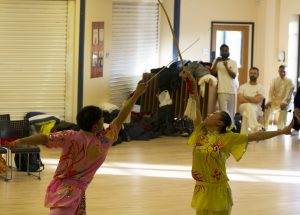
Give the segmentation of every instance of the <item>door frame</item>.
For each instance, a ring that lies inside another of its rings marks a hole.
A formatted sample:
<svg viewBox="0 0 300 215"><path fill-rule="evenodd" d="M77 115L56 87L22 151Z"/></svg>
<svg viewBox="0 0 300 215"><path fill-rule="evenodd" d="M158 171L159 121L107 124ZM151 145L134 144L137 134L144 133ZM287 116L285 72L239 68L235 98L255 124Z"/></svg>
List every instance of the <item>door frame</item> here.
<svg viewBox="0 0 300 215"><path fill-rule="evenodd" d="M299 80L300 76L300 14L298 18L299 19L298 28L298 52L297 67L297 85L296 87L298 88L294 89L297 91L300 86L300 78Z"/></svg>
<svg viewBox="0 0 300 215"><path fill-rule="evenodd" d="M251 32L249 32L249 36L250 36L249 40L251 44L250 44L249 48L251 49L249 54L250 60L250 65L249 63L250 68L253 67L253 62L254 44L254 39L255 23L253 22L234 22L216 21L212 21L211 24L211 34L210 41L211 39L210 46L210 60L212 63L214 59L211 59L215 57L212 52L213 46L213 26L216 25L247 25L251 27Z"/></svg>

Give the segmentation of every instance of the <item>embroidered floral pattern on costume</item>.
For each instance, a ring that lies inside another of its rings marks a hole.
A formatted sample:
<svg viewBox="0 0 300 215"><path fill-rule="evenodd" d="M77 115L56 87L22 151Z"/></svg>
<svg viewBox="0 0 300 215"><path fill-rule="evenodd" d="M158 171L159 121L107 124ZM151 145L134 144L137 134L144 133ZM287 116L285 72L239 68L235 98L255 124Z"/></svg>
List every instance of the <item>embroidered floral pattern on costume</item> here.
<svg viewBox="0 0 300 215"><path fill-rule="evenodd" d="M216 140L211 146L213 149L213 151L218 152L224 148L224 143L222 139L221 138L217 138Z"/></svg>
<svg viewBox="0 0 300 215"><path fill-rule="evenodd" d="M76 215L86 215L86 199L85 192L82 192L80 198L80 203L78 209L76 213Z"/></svg>
<svg viewBox="0 0 300 215"><path fill-rule="evenodd" d="M202 175L201 171L197 169L193 169L192 172L192 176L196 181L203 182L214 182L218 181L223 180L223 176L227 173L223 173L221 169L219 169L220 166L219 161L220 155L222 158L225 145L224 139L217 134L211 134L209 135L204 135L199 138L194 149L194 150L198 151L195 153L194 151L193 156L197 155L197 160L202 161L203 168L207 171L207 175ZM197 187L201 190L205 188Z"/></svg>
<svg viewBox="0 0 300 215"><path fill-rule="evenodd" d="M67 130L63 130L65 131L62 131L58 133L52 134L50 132L49 137L49 144L51 144L47 147L60 147L64 144L65 138L66 137L69 135L69 131Z"/></svg>
<svg viewBox="0 0 300 215"><path fill-rule="evenodd" d="M70 184L63 184L64 187L60 189L59 188L56 192L58 196L59 195L62 196L66 194L67 197L71 197L72 196L72 192L74 188L74 186Z"/></svg>
<svg viewBox="0 0 300 215"><path fill-rule="evenodd" d="M203 181L203 178L199 172L192 170L192 177L197 181Z"/></svg>
<svg viewBox="0 0 300 215"><path fill-rule="evenodd" d="M61 157L60 159L60 163L62 164L58 170L58 172L61 168L64 173L66 169L68 171L66 176L65 174L63 178L72 177L72 176L77 174L77 172L78 171L74 170L74 166L78 163L80 163L83 158L84 160L85 155L85 151L83 146L79 144L77 144L77 142L73 140L70 140L71 143L68 148L65 152ZM62 176L59 177L62 178Z"/></svg>
<svg viewBox="0 0 300 215"><path fill-rule="evenodd" d="M100 137L100 141L104 144L106 144L110 142L110 139L105 136L104 137Z"/></svg>
<svg viewBox="0 0 300 215"><path fill-rule="evenodd" d="M201 146L205 145L208 141L208 136L206 135L202 136L198 139L200 140L196 143L196 146Z"/></svg>
<svg viewBox="0 0 300 215"><path fill-rule="evenodd" d="M207 147L207 152L206 159L208 163L209 157L210 156L214 157L213 156L212 153L216 153L218 156L221 150L222 151L224 148L224 143L223 139L215 136L211 137L215 139L213 139L209 141L213 144L209 144Z"/></svg>
<svg viewBox="0 0 300 215"><path fill-rule="evenodd" d="M211 175L214 179L219 180L221 179L222 172L216 169L215 169L214 173Z"/></svg>
<svg viewBox="0 0 300 215"><path fill-rule="evenodd" d="M108 151L113 142L118 136L119 129L113 124L104 132L100 133L96 136L92 135L86 135L80 131L73 131L69 130L66 137L60 132L53 133L49 139L47 146L52 147L58 142L63 140L62 151L59 163L55 173L54 178L48 187L45 201L45 205L48 207L66 206L80 197L80 194L86 190L95 173L104 161ZM80 207L80 215L86 214L84 207ZM82 196L82 206L85 205L84 196ZM102 137L103 142L100 141L101 137ZM107 138L109 135L112 139Z"/></svg>
<svg viewBox="0 0 300 215"><path fill-rule="evenodd" d="M101 144L106 144L115 139L116 137L115 133L113 132L112 127L110 127L104 131L99 138L101 139L99 140L103 143Z"/></svg>
<svg viewBox="0 0 300 215"><path fill-rule="evenodd" d="M195 185L194 193L195 192L196 193L200 192L204 192L205 190L205 186L203 185Z"/></svg>

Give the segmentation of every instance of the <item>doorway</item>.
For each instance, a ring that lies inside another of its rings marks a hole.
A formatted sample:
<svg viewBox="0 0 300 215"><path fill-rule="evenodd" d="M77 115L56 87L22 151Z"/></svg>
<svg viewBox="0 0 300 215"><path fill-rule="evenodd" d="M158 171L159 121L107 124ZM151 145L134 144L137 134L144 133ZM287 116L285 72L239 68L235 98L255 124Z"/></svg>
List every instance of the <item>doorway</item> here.
<svg viewBox="0 0 300 215"><path fill-rule="evenodd" d="M223 44L228 44L230 51L230 58L237 62L238 70L238 75L239 85L246 83L248 79L248 72L249 68L253 66L253 50L254 28L254 23L244 23L238 22L240 23L230 22L212 22L211 27L211 53L210 57L211 63L216 57L220 56L220 51L219 47Z"/></svg>
<svg viewBox="0 0 300 215"><path fill-rule="evenodd" d="M300 28L299 24L300 22L300 16L298 15L294 15L290 17L289 24L288 48L288 57L287 66L288 64L287 70L288 68L287 77L289 77L293 82L294 86L296 86L295 90L297 90L299 86L300 81L299 77L300 77L299 59L300 53L300 46L299 48L300 42L299 30ZM286 63L285 57L285 53L283 50L280 53L284 54L280 60L279 57L278 58L282 64Z"/></svg>

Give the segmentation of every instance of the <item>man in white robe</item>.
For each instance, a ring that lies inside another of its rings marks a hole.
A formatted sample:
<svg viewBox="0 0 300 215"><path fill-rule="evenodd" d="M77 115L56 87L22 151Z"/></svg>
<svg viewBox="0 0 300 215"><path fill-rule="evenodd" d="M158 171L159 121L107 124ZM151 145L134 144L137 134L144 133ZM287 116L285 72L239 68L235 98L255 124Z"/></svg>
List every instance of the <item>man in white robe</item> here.
<svg viewBox="0 0 300 215"><path fill-rule="evenodd" d="M294 89L294 84L293 86L292 80L286 77L286 72L285 67L286 66L283 65L279 66L278 74L279 72L279 77L273 79L270 86L268 100L266 104L265 121L265 129L268 129L269 122L270 118L274 111L278 111L279 109L279 116L277 126L278 129L282 129L285 126L287 118L287 113L288 107L290 103L292 94Z"/></svg>

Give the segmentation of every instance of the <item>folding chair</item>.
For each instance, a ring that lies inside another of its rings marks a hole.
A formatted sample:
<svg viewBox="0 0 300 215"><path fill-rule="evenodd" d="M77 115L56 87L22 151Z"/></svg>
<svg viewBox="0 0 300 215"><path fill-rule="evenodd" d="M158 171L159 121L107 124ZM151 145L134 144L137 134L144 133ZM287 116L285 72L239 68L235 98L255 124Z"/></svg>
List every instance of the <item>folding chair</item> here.
<svg viewBox="0 0 300 215"><path fill-rule="evenodd" d="M30 129L28 120L15 120L11 121L0 121L1 138L16 138L16 139L25 137L29 136L29 131ZM38 147L27 146L23 145L25 146L19 146L11 150L10 157L10 161L12 165L12 155L15 154L19 154L19 157L18 166L17 170L20 171L21 163L21 154L27 154L27 174L30 175L37 177L38 179L42 179L40 177L40 171L38 171L38 175L34 174L31 173L29 169L29 158L30 154L35 153L35 154L40 153L40 148Z"/></svg>
<svg viewBox="0 0 300 215"><path fill-rule="evenodd" d="M10 114L1 114L0 117L0 121L9 121L10 119Z"/></svg>

